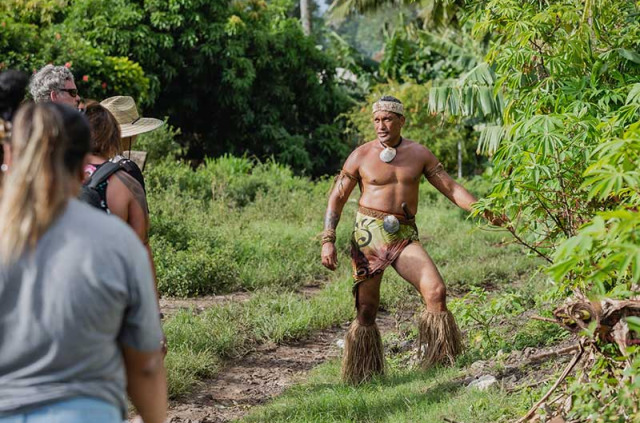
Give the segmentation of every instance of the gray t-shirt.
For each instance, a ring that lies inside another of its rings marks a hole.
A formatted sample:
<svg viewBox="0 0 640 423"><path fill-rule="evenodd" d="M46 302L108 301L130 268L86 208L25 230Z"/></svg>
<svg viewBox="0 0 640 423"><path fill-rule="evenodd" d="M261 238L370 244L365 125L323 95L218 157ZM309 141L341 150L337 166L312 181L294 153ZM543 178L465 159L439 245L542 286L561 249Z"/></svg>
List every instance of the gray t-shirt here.
<svg viewBox="0 0 640 423"><path fill-rule="evenodd" d="M126 376L120 344L142 351L155 351L159 349L162 333L150 265L146 251L134 232L121 220L74 199L38 242L35 251L26 254L11 266L0 265L0 416L21 412L52 402L75 397L90 397L102 399L119 407L126 413Z"/></svg>

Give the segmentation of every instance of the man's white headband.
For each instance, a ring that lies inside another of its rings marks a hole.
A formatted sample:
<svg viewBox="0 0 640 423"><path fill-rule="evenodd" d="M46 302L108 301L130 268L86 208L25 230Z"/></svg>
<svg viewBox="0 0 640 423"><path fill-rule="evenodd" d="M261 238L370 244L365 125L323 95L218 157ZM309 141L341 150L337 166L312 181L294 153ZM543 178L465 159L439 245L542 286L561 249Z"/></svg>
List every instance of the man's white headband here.
<svg viewBox="0 0 640 423"><path fill-rule="evenodd" d="M400 115L404 115L404 111L403 104L401 103L390 101L378 101L373 104L373 113L380 111L384 111L396 113Z"/></svg>

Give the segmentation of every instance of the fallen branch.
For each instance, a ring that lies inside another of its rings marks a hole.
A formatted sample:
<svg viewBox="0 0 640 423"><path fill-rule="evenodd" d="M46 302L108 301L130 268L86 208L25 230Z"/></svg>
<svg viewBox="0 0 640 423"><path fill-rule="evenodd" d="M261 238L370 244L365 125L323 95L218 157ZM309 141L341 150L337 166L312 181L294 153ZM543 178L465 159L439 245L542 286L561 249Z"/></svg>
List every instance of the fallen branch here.
<svg viewBox="0 0 640 423"><path fill-rule="evenodd" d="M532 318L530 319L536 320L553 323L558 324L559 324L557 320L540 316L534 315L529 317Z"/></svg>
<svg viewBox="0 0 640 423"><path fill-rule="evenodd" d="M448 423L458 423L457 421L444 417L443 420Z"/></svg>
<svg viewBox="0 0 640 423"><path fill-rule="evenodd" d="M557 396L556 397L548 402L548 405L554 404L556 402L561 399L565 397L565 396L566 395L562 394Z"/></svg>
<svg viewBox="0 0 640 423"><path fill-rule="evenodd" d="M516 423L523 423L529 420L535 413L542 403L544 403L547 399L573 369L580 360L584 351L582 344L579 344L579 350L564 371L549 390L527 413L527 414L517 421Z"/></svg>
<svg viewBox="0 0 640 423"><path fill-rule="evenodd" d="M551 357L562 355L581 349L581 345L582 344L578 343L558 350L554 350L531 357L522 365L526 365L541 361Z"/></svg>
<svg viewBox="0 0 640 423"><path fill-rule="evenodd" d="M502 371L498 371L495 377L498 379L502 379L519 371L521 368L532 365L550 358L563 355L577 350L580 348L580 344L575 344L564 348L543 353L533 356L521 362L505 366ZM457 383L466 385L477 378L472 376L458 380Z"/></svg>

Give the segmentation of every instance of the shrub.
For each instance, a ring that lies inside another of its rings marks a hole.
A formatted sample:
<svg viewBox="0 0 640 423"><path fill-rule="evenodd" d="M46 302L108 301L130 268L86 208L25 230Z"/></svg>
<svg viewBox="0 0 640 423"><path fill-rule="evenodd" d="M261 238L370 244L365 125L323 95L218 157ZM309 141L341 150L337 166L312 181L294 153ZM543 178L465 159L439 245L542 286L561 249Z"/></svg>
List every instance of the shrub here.
<svg viewBox="0 0 640 423"><path fill-rule="evenodd" d="M216 294L238 287L239 283L238 276L238 267L233 257L227 250L212 248L204 242L191 239L187 248L182 250L177 250L160 239L154 238L151 242L154 254L158 280L158 290L164 294L183 297Z"/></svg>
<svg viewBox="0 0 640 423"><path fill-rule="evenodd" d="M294 176L291 168L269 161L263 163L245 158L226 156L208 160L194 170L186 164L167 158L150 166L146 174L151 212L151 241L156 261L160 292L167 295L190 296L224 292L241 288L253 290L265 286L297 287L302 282L323 277L324 271L317 257L318 245L314 238L319 234L328 185L325 181L315 184L305 178ZM350 229L345 225L343 231Z"/></svg>
<svg viewBox="0 0 640 423"><path fill-rule="evenodd" d="M181 132L179 128L175 128L168 123L166 118L164 124L159 128L153 131L139 135L134 145L135 149L147 152L147 165L152 165L165 159L174 160L182 153L182 147L175 141Z"/></svg>

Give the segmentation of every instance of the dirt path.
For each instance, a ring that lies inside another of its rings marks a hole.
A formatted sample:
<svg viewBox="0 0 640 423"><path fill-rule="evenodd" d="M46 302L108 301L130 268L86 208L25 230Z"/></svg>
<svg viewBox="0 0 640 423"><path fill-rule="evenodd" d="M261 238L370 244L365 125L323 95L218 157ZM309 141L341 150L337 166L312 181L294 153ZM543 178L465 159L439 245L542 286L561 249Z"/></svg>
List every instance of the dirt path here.
<svg viewBox="0 0 640 423"><path fill-rule="evenodd" d="M342 352L336 342L344 337L348 324L316 332L306 339L282 345L264 345L241 358L231 361L213 378L205 381L188 397L171 404L169 415L169 423L202 423L225 422L240 418L249 412L250 408L263 403L280 394L288 387L301 380L309 370L329 359L339 357ZM388 313L380 313L378 323L383 333L394 329L394 321Z"/></svg>

